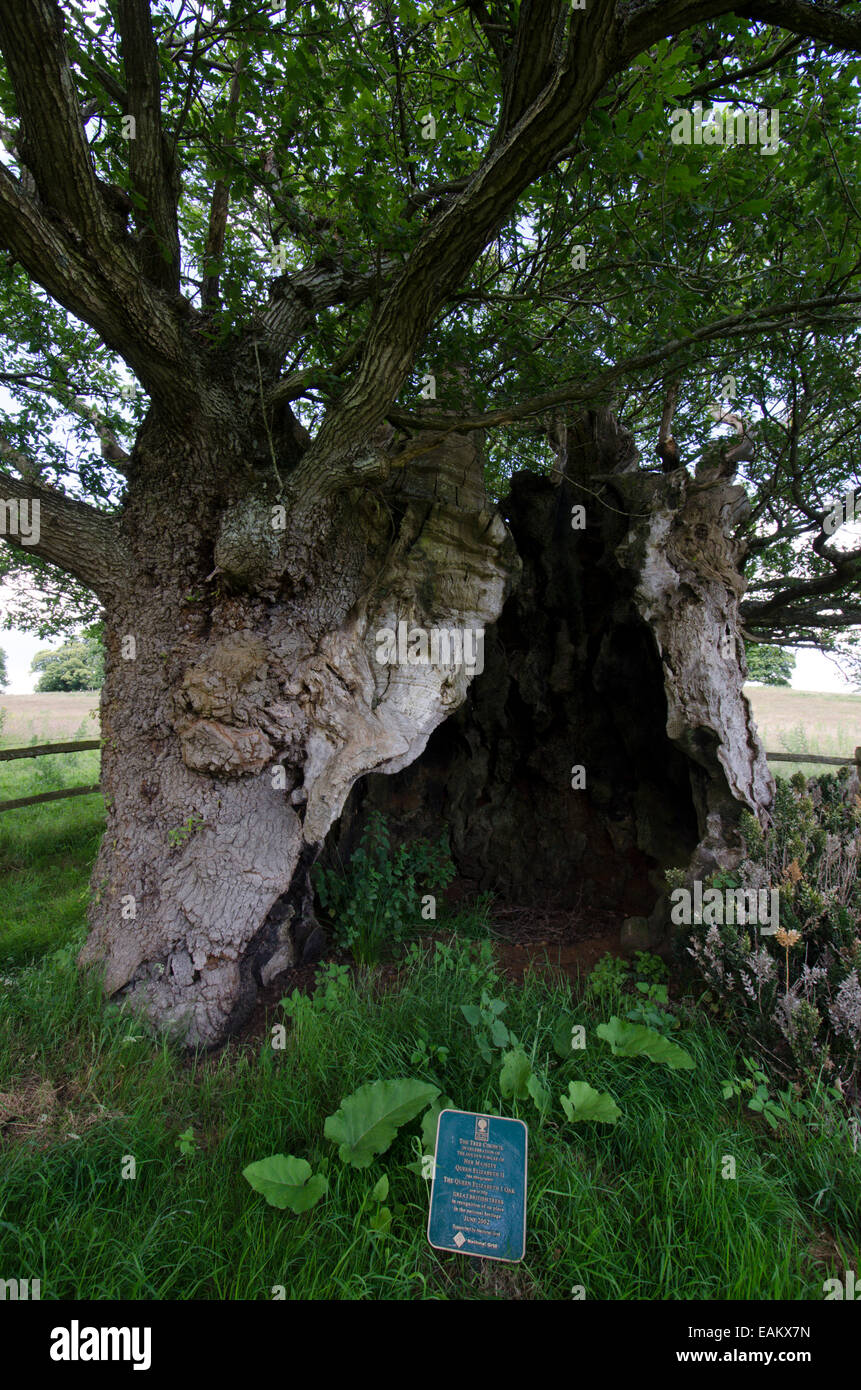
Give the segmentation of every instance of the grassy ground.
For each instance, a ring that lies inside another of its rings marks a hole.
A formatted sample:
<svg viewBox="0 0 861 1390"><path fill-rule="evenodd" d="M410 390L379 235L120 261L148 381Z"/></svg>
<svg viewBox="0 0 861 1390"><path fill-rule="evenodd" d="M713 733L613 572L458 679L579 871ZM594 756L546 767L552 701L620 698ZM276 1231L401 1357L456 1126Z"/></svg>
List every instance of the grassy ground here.
<svg viewBox="0 0 861 1390"><path fill-rule="evenodd" d="M286 1048L273 1051L266 1036L232 1044L216 1057L184 1058L108 1006L73 964L83 934L88 876L104 822L101 798L87 797L0 815L0 1169L0 1270L5 1278L41 1278L42 1297L266 1299L282 1284L290 1299L569 1298L576 1285L591 1299L822 1299L822 1280L858 1266L861 1211L861 1164L843 1120L834 1111L817 1126L785 1123L777 1133L722 1094L722 1081L742 1066L729 1039L701 1013L686 1015L679 1039L697 1060L694 1072L672 1072L647 1060L614 1058L594 1034L595 1023L626 1008L619 999L571 998L571 986L529 978L523 988L495 980L470 946L415 957L397 980L392 972L362 971L343 992L333 1013L315 1006L286 1021ZM418 1120L368 1170L347 1169L323 1134L323 1121L349 1092L370 1079L427 1075L461 1108L522 1116L531 1130L527 1259L513 1267L434 1252L425 1239L428 1185L409 1169ZM543 1122L532 1104L499 1097L499 1065L483 1062L459 1006L477 1002L483 986L508 1000L507 1022L524 1042L554 1099ZM302 1217L270 1208L240 1175L248 1163L278 1152L305 1158L330 1181L329 1197ZM0 766L0 799L96 778L96 752ZM3 734L6 746L74 735L94 697L60 697L46 719L19 706ZM558 1099L572 1078L611 1092L624 1112L617 1126L566 1123ZM549 1046L559 1015L571 1009L587 1029L588 1048L562 1064ZM391 1234L371 1233L363 1203L383 1171L390 1177ZM444 1065L411 1062L419 1034L450 1051ZM736 1159L736 1178L721 1177L726 1155Z"/></svg>
<svg viewBox="0 0 861 1390"><path fill-rule="evenodd" d="M70 932L83 926L86 909L87 882L104 824L103 800L99 794L0 813L0 869L4 890L0 898L0 959L8 964L30 960L63 943ZM0 737L0 747L23 747L27 745L98 737L98 692L0 696L0 708L7 712ZM99 777L99 751L87 751L0 763L0 802L68 787L97 784Z"/></svg>
<svg viewBox="0 0 861 1390"><path fill-rule="evenodd" d="M336 1011L311 1006L288 1026L284 1051L262 1042L229 1047L218 1057L186 1062L100 1002L96 988L79 979L69 951L13 975L0 1002L0 1103L6 1115L0 1218L0 1265L6 1277L42 1278L42 1298L269 1299L280 1284L290 1299L568 1299L578 1285L593 1299L822 1299L822 1280L857 1265L861 1204L861 1165L843 1121L818 1134L789 1124L776 1135L722 1096L721 1081L740 1065L724 1035L701 1018L687 1021L676 1036L696 1060L695 1071L673 1072L644 1058L615 1058L594 1033L595 1024L620 1008L619 998L572 1000L568 982L555 987L530 976L521 991L496 979L478 943L415 950L398 983L369 969L341 988ZM520 1116L530 1126L527 1256L521 1265L482 1264L434 1251L425 1239L429 1185L406 1165L417 1157L419 1121L405 1128L388 1152L360 1171L343 1165L322 1127L344 1096L371 1079L426 1076L463 1109ZM507 1018L555 1099L543 1123L533 1103L500 1098L499 1064L482 1061L459 1005L478 1002L482 987L508 1000ZM279 1152L305 1158L329 1179L329 1195L301 1217L271 1208L240 1176L248 1163ZM567 1123L557 1100L573 1078L611 1092L624 1113L617 1125ZM587 1030L587 1048L560 1063L550 1043L561 1014L571 1009ZM383 1172L390 1179L391 1230L385 1237L369 1230L367 1197ZM430 1043L450 1048L444 1064L414 1065L410 1058L422 1031ZM728 1154L736 1161L736 1178L722 1178Z"/></svg>

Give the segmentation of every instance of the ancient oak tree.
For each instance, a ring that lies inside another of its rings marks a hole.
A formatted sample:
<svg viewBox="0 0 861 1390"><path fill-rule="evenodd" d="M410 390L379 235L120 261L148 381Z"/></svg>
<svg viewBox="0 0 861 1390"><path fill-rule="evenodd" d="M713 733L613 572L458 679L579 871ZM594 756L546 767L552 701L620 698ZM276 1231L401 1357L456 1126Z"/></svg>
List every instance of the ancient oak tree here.
<svg viewBox="0 0 861 1390"><path fill-rule="evenodd" d="M4 350L0 381L0 494L4 509L3 575L25 582L14 616L48 625L103 613L106 646L102 775L108 821L94 873L84 964L101 969L107 989L189 1043L217 1044L249 1010L261 982L300 959L312 921L309 870L354 787L369 773L404 771L466 697L473 671L464 661L379 661L377 633L400 626L458 634L492 629L509 601L548 615L534 649L504 621L491 653L514 705L494 716L503 731L520 705L545 733L560 797L579 754L569 736L578 719L599 795L552 843L600 841L604 863L640 854L655 892L661 860L719 863L739 807L766 808L773 788L741 691L745 536L753 512L819 540L808 569L793 577L777 551L764 552L746 624L766 635L815 631L819 608L851 607L857 566L821 534L821 497L799 485L813 438L834 443L821 385L848 401L857 303L857 193L843 159L861 41L858 6L797 0L585 0L265 4L249 0L4 0L0 10L0 233ZM737 371L748 410L712 443L702 418L726 371ZM698 125L677 115L705 101L771 111L768 124ZM494 761L491 802L531 764L524 746L521 769ZM546 476L517 483L510 527L497 504L516 468ZM613 409L650 437L654 458L637 454ZM618 815L612 788L633 759ZM33 576L48 604L33 618ZM613 750L619 728L630 740L625 760Z"/></svg>

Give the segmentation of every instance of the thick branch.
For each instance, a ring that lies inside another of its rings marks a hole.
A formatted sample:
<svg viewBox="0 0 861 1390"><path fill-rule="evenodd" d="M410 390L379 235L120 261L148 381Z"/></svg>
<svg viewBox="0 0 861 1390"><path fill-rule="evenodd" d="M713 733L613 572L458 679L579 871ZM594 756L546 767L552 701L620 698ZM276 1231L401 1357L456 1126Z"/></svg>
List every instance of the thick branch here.
<svg viewBox="0 0 861 1390"><path fill-rule="evenodd" d="M521 0L518 26L506 66L500 130L505 132L516 124L552 78L554 70L564 59L572 10L566 0Z"/></svg>
<svg viewBox="0 0 861 1390"><path fill-rule="evenodd" d="M755 311L743 311L705 325L685 337L672 340L627 359L603 371L587 381L569 381L552 390L518 403L487 412L464 416L423 414L419 416L396 410L386 411L386 417L397 427L460 432L509 424L569 402L594 400L613 386L618 379L636 371L666 363L681 356L691 347L703 342L749 336L784 327L787 322L822 309L861 302L861 292L849 295L835 294L814 299L767 306Z"/></svg>
<svg viewBox="0 0 861 1390"><path fill-rule="evenodd" d="M410 369L420 343L441 305L445 303L516 203L517 198L559 154L588 115L596 97L617 67L614 20L615 7L611 0L591 0L587 24L577 24L577 44L569 43L545 88L510 132L498 132L464 192L452 201L428 227L388 294L380 302L367 336L364 354L349 389L326 418L316 439L293 476L294 487L310 501L350 484L356 456L375 427L380 424Z"/></svg>
<svg viewBox="0 0 861 1390"><path fill-rule="evenodd" d="M739 15L789 30L801 36L820 40L846 51L861 52L861 18L843 14L837 6L821 2L811 3L806 0L757 0L736 10Z"/></svg>
<svg viewBox="0 0 861 1390"><path fill-rule="evenodd" d="M17 103L21 127L17 144L21 160L35 179L41 201L99 246L108 246L110 238L108 214L99 191L63 37L62 16L55 0L4 0L0 8L0 49L5 59Z"/></svg>
<svg viewBox="0 0 861 1390"><path fill-rule="evenodd" d="M0 165L0 246L6 247L31 275L57 301L95 329L107 345L124 358L150 394L181 405L184 384L189 385L189 347L175 306L141 276L137 264L118 247L109 264L87 241L64 228L58 219L47 216L4 166Z"/></svg>
<svg viewBox="0 0 861 1390"><path fill-rule="evenodd" d="M662 39L679 33L689 27L733 10L740 16L789 30L797 35L821 40L847 51L861 51L861 19L844 15L833 5L805 0L760 0L741 6L734 6L722 0L638 0L619 6L620 44L626 59L632 58Z"/></svg>
<svg viewBox="0 0 861 1390"><path fill-rule="evenodd" d="M746 626L771 632L795 628L804 625L826 628L844 628L858 619L847 615L846 608L838 615L821 613L822 606L835 607L834 600L850 585L856 584L861 574L861 551L846 552L835 565L832 571L816 578L775 581L781 585L768 599L743 603L740 612ZM857 615L858 602L856 593L846 596L852 600L848 611Z"/></svg>
<svg viewBox="0 0 861 1390"><path fill-rule="evenodd" d="M118 0L118 26L128 93L128 112L135 120L134 138L128 141L130 173L133 188L146 202L144 214L146 229L140 246L144 273L164 289L177 291L179 287L180 255L177 219L177 184L172 157L162 132L159 59L151 21L149 0Z"/></svg>
<svg viewBox="0 0 861 1390"><path fill-rule="evenodd" d="M107 598L121 582L124 569L124 556L116 520L79 501L67 497L59 492L0 471L0 537L22 554L33 554L54 564L89 587L101 598ZM0 436L0 454L20 467L28 461ZM21 502L28 504L21 510Z"/></svg>
<svg viewBox="0 0 861 1390"><path fill-rule="evenodd" d="M269 349L279 359L313 326L317 314L323 309L336 305L350 306L358 304L380 289L396 268L393 262L384 259L378 271L360 272L352 270L332 258L327 258L314 265L295 273L283 275L272 282L269 303L264 313L264 328ZM286 398L281 392L280 383L275 386L269 403L273 405Z"/></svg>

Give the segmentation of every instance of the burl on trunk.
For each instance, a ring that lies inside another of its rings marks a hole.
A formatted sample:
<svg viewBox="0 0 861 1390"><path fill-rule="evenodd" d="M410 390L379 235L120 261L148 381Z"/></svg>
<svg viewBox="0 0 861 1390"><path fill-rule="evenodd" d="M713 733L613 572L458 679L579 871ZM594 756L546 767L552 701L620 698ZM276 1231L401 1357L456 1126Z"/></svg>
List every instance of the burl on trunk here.
<svg viewBox="0 0 861 1390"><path fill-rule="evenodd" d="M145 428L129 469L129 498L124 514L125 578L106 607L107 674L102 703L104 748L102 778L109 819L94 874L91 931L80 961L102 964L106 988L189 1045L216 1045L246 1017L262 982L300 959L313 921L308 871L355 781L371 770L396 772L418 757L432 731L465 697L470 672L464 663L407 665L380 659L380 629L477 631L496 618L520 565L502 517L485 500L480 450L469 436L448 435L377 486L351 490L313 507L296 505L262 466L251 480L242 458L244 441L225 427L186 441L162 434L154 418ZM178 503L177 475L187 480Z"/></svg>
<svg viewBox="0 0 861 1390"><path fill-rule="evenodd" d="M738 630L739 547L732 537L745 494L724 477L646 474L611 414L587 414L569 431L567 463L555 478L516 476L502 515L487 504L479 442L471 435L429 436L405 465L327 501L291 498L259 456L253 480L241 460L245 441L225 429L180 446L150 423L136 449L124 522L128 581L109 606L103 773L109 820L95 872L92 930L81 961L102 963L107 988L188 1044L216 1045L247 1016L261 984L302 959L316 928L308 873L328 837L349 853L369 805L387 809L404 835L451 832L453 853L464 876L518 901L595 902L651 918L659 934L664 867L685 864L693 877L734 861L739 810L766 811L774 789L742 689L745 656ZM485 634L483 673L474 677L463 659L416 661L379 640L401 626L409 633ZM176 513L176 472L189 480L183 513Z"/></svg>

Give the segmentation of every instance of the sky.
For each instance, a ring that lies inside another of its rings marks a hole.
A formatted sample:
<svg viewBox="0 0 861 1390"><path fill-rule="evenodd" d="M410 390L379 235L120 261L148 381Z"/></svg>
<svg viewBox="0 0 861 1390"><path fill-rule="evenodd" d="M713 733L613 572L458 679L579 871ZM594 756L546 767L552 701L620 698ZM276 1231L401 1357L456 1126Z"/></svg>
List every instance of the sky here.
<svg viewBox="0 0 861 1390"><path fill-rule="evenodd" d="M20 632L16 630L5 631L0 628L0 646L6 653L6 664L9 683L4 693L21 694L32 692L39 673L30 673L30 664L35 653L40 650L55 649L63 645L61 640L43 640L33 634ZM2 611L3 591L0 585L0 611Z"/></svg>

